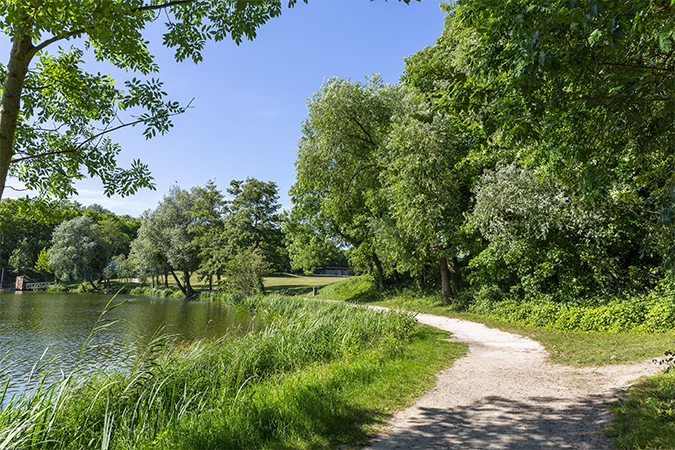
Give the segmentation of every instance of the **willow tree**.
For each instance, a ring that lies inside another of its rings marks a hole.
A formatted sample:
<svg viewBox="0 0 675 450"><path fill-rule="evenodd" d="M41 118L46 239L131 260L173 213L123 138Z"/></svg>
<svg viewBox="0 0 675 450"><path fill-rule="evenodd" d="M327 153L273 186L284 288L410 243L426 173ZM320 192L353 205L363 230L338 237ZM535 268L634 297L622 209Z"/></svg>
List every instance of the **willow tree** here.
<svg viewBox="0 0 675 450"><path fill-rule="evenodd" d="M201 61L204 46L208 40L220 41L229 35L236 43L255 37L257 28L281 13L282 0L207 0L25 0L0 2L0 31L9 37L12 46L6 59L0 65L0 199L3 195L8 175L15 177L29 187L49 196L66 197L75 192L72 181L89 176L100 177L106 194L129 195L144 187L154 187L147 166L135 159L129 168L120 168L115 160L121 148L108 137L113 130L135 125L142 126L145 138L167 132L171 126L171 116L184 112L186 107L168 99L161 82L152 75L160 71L148 46L147 27L158 20L165 20L164 45L175 50L175 60ZM109 75L87 72L84 62L84 50L92 50L96 60L109 63L132 74L131 78L117 85ZM293 6L297 0L288 0L288 5Z"/></svg>
<svg viewBox="0 0 675 450"><path fill-rule="evenodd" d="M290 238L294 240L303 239L316 245L308 249L298 245L291 245L293 261L310 260L303 253L307 251L326 251L326 245L321 245L321 241L331 243L338 248L349 248L350 261L372 273L381 283L386 269L382 263L372 226L374 219L386 213L386 206L382 197L380 176L386 137L390 128L392 116L401 105L403 91L397 86L386 85L377 77L362 83L336 78L326 81L318 92L308 101L308 115L303 125L296 163L297 180L290 191L293 208L292 219L295 223ZM301 237L307 231L321 237L320 241Z"/></svg>

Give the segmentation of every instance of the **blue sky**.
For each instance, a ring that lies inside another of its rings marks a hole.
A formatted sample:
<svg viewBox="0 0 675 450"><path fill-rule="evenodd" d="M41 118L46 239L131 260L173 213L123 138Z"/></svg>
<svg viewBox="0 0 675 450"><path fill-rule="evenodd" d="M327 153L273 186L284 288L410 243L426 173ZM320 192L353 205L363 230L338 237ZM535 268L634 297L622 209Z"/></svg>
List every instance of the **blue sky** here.
<svg viewBox="0 0 675 450"><path fill-rule="evenodd" d="M193 98L193 109L175 118L173 129L166 135L147 140L142 137L140 128L125 130L111 136L124 147L119 160L124 167L134 158L148 164L155 179L157 191L143 190L131 197L105 197L97 179L77 183L80 196L72 198L85 205L97 203L117 213L137 216L146 209L154 208L174 183L185 189L204 184L212 178L223 192L232 179L256 178L278 183L283 208L291 208L288 191L294 181L294 164L302 122L306 115L306 102L320 87L324 79L336 76L358 81L379 72L386 83L397 83L403 71L403 58L435 42L443 29L444 14L439 7L439 0L424 0L408 4L390 0L309 0L308 4L301 3L259 28L257 39L237 45L231 41L207 44L202 64L174 62L172 53L150 37L153 51L161 68L159 75L170 98L186 104ZM2 58L8 50L7 39L0 41ZM7 196L16 197L8 189Z"/></svg>

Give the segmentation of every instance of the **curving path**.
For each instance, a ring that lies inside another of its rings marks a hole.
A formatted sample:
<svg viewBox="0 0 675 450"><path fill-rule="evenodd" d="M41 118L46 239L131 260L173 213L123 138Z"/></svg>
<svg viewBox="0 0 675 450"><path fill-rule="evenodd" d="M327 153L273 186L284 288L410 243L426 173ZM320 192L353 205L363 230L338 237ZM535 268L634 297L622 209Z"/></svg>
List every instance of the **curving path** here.
<svg viewBox="0 0 675 450"><path fill-rule="evenodd" d="M467 321L418 313L417 318L420 322L453 333L452 339L469 344L469 353L438 374L438 384L423 396L411 407L394 415L387 433L376 437L368 448L373 450L396 449L518 449L610 449L610 440L602 434L608 420L607 404L616 399L622 389L641 376L656 374L659 370L659 366L649 362L627 365L612 365L589 368L575 368L551 363L544 348L536 341Z"/></svg>

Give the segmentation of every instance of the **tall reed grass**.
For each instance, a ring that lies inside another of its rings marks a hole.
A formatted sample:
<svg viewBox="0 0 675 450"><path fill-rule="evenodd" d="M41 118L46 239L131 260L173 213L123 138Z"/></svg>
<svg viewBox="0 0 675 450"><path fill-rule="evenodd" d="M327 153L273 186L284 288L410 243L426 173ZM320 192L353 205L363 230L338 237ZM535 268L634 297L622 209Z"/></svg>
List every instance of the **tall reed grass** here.
<svg viewBox="0 0 675 450"><path fill-rule="evenodd" d="M54 383L43 382L35 392L1 401L6 405L0 412L0 449L24 448L47 449L83 448L109 449L164 448L279 448L332 446L348 424L369 413L350 404L340 392L351 383L376 379L386 361L405 356L403 351L416 335L416 322L411 315L392 312L375 312L362 308L269 296L245 298L233 296L230 301L243 308L255 310L267 319L268 325L263 331L238 338L230 337L215 341L202 341L190 344L172 344L165 339L156 339L128 372L102 371L91 374L73 373Z"/></svg>

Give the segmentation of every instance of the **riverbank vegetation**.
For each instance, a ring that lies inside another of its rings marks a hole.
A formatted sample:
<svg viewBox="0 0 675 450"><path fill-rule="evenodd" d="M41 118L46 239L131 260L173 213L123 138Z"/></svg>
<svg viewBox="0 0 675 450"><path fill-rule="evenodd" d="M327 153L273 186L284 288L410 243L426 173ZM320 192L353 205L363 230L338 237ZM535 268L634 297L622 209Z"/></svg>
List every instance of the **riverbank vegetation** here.
<svg viewBox="0 0 675 450"><path fill-rule="evenodd" d="M382 425L393 411L409 402L432 384L434 372L465 352L465 346L443 341L444 333L418 326L411 315L390 312L380 313L363 308L273 296L257 297L228 296L220 299L263 316L269 324L264 330L237 338L175 346L156 341L128 372L98 373L93 376L70 376L60 383L43 387L30 395L3 401L7 405L0 413L0 437L8 448L214 448L353 448L363 444L370 433Z"/></svg>

